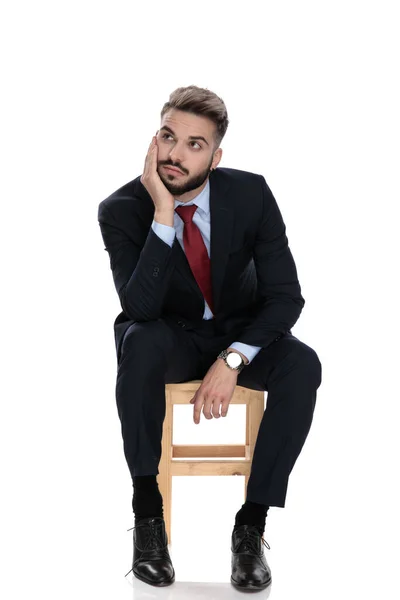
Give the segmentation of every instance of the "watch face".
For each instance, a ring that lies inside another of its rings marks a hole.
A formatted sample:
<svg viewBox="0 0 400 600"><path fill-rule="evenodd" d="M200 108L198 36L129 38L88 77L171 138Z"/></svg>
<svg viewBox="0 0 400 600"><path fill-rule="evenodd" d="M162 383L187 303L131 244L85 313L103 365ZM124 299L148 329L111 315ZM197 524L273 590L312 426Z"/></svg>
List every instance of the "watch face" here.
<svg viewBox="0 0 400 600"><path fill-rule="evenodd" d="M230 353L229 353L226 359L230 367L237 367L242 364L242 359L240 355L236 353L232 352Z"/></svg>

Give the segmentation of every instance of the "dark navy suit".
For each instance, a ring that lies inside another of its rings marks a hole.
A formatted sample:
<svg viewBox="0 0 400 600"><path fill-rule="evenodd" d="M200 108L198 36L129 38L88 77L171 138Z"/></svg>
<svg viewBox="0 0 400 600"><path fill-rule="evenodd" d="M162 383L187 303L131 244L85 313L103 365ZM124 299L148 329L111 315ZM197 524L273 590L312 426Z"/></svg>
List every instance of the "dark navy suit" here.
<svg viewBox="0 0 400 600"><path fill-rule="evenodd" d="M165 416L165 384L203 378L221 350L236 342L262 348L238 376L237 384L268 392L266 408L257 439L247 491L248 500L272 506L284 506L289 475L305 441L312 422L317 390L321 383L321 363L315 350L291 334L291 329L298 319L305 303L297 276L296 266L288 244L285 225L277 203L263 176L235 169L218 168L209 174L210 193L209 197L211 234L210 253L214 318L206 321L204 298L191 271L183 249L175 237L172 247L153 231L154 204L139 176L116 191L98 205L98 220L122 310L114 322L114 329L118 370L116 386L116 400L121 423L125 457L132 476L158 474L163 420Z"/></svg>

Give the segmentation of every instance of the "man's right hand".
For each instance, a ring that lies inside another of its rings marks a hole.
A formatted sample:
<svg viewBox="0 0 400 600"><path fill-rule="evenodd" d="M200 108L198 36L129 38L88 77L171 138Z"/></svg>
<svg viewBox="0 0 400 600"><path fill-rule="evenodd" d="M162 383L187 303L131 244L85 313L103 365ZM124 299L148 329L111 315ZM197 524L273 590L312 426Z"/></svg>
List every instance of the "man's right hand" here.
<svg viewBox="0 0 400 600"><path fill-rule="evenodd" d="M157 171L158 146L157 145L156 136L153 136L145 161L144 171L140 179L141 182L147 190L151 197L155 206L155 219L161 222L167 220L169 223L174 214L175 202L173 195L167 189L161 179Z"/></svg>

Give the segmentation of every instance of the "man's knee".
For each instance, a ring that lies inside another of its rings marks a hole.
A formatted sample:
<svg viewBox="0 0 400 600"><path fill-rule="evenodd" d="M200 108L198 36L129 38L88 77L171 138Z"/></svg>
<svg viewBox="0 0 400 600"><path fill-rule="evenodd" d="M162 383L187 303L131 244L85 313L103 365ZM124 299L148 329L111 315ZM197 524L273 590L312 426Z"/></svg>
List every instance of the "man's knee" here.
<svg viewBox="0 0 400 600"><path fill-rule="evenodd" d="M121 348L122 356L130 351L137 351L145 353L168 352L172 350L174 344L172 331L168 325L161 319L150 321L133 323L127 330L124 336Z"/></svg>
<svg viewBox="0 0 400 600"><path fill-rule="evenodd" d="M313 348L302 342L297 345L296 354L297 359L303 370L307 375L310 378L315 381L314 382L317 389L320 385L322 380L322 366L319 358L317 353Z"/></svg>

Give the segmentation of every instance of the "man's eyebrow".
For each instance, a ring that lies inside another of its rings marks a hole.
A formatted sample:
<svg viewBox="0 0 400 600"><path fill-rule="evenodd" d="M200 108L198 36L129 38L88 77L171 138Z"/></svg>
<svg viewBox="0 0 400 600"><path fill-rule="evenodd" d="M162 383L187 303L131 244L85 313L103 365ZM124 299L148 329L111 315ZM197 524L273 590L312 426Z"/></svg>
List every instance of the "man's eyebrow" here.
<svg viewBox="0 0 400 600"><path fill-rule="evenodd" d="M189 136L189 139L193 139L194 140L198 139L203 140L208 146L209 144L206 139L202 136ZM172 129L165 125L160 128L160 132L161 130L165 130L167 131L173 135L175 135L175 134Z"/></svg>

